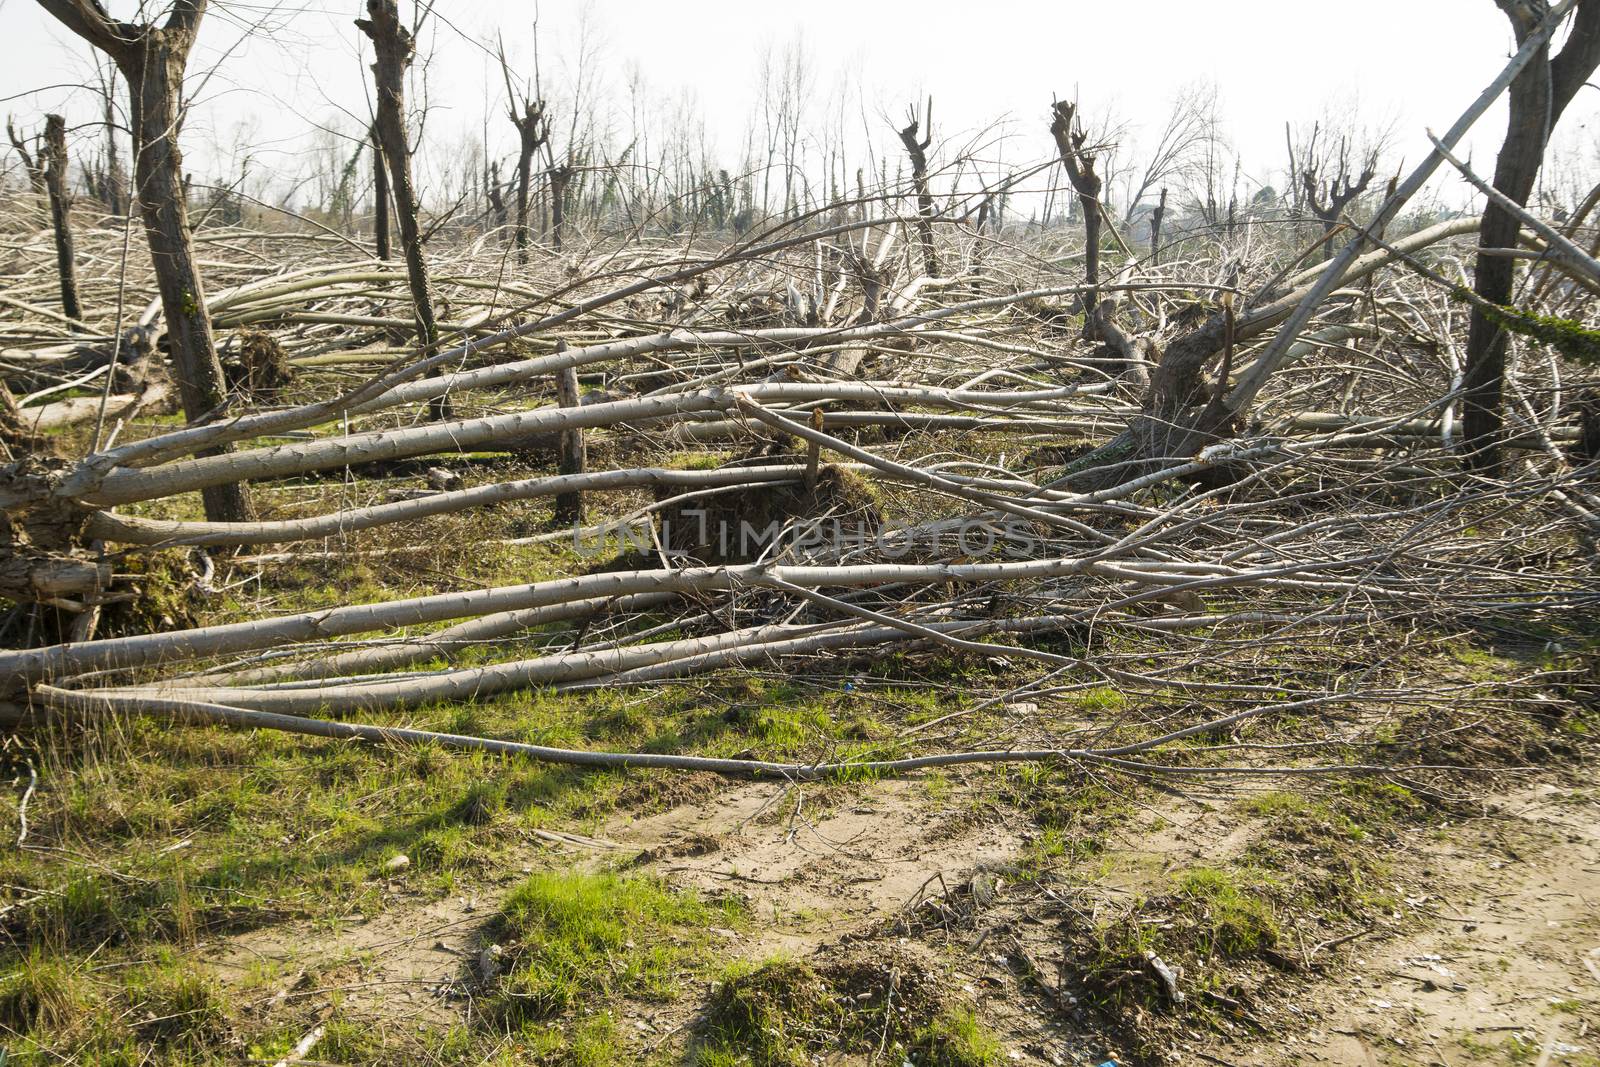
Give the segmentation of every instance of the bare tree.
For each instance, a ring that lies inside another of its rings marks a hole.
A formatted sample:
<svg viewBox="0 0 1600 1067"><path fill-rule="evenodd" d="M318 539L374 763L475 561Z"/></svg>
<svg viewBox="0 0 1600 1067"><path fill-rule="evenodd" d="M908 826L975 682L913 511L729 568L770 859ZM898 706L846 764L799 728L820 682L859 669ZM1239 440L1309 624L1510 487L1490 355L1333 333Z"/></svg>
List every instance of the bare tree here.
<svg viewBox="0 0 1600 1067"><path fill-rule="evenodd" d="M1333 250L1333 236L1346 209L1366 192L1376 174L1381 142L1371 143L1356 152L1358 158L1353 163L1350 135L1342 133L1335 144L1319 146L1322 128L1320 123L1315 123L1305 144L1297 147L1290 138L1291 177L1298 180L1300 200L1322 224L1324 236L1323 259L1331 257Z"/></svg>
<svg viewBox="0 0 1600 1067"><path fill-rule="evenodd" d="M55 241L61 300L64 313L73 320L81 320L82 314L78 296L73 235L70 214L72 199L68 181L69 169L64 116L49 113L46 118L43 146L40 154L45 176Z"/></svg>
<svg viewBox="0 0 1600 1067"><path fill-rule="evenodd" d="M1058 101L1053 105L1053 118L1050 129L1063 164L1083 210L1085 233L1085 282L1087 289L1082 302L1086 312L1085 331L1091 330L1093 317L1098 305L1100 235L1102 226L1101 179L1095 168L1097 149L1089 144L1074 102Z"/></svg>
<svg viewBox="0 0 1600 1067"><path fill-rule="evenodd" d="M1510 119L1493 178L1493 186L1520 206L1528 203L1551 133L1567 105L1600 64L1600 0L1580 0L1570 35L1558 55L1551 57L1547 43L1510 86ZM1501 325L1475 304L1472 313L1465 361L1463 429L1470 464L1491 472L1500 466L1500 436L1503 426L1502 389L1508 338ZM1513 297L1515 261L1492 251L1479 252L1475 263L1474 292L1489 304L1508 305ZM1483 214L1479 232L1479 247L1490 251L1515 246L1521 223L1509 210L1491 202ZM1510 20L1519 46L1548 18L1549 6L1544 0L1496 0Z"/></svg>
<svg viewBox="0 0 1600 1067"><path fill-rule="evenodd" d="M98 83L97 88L101 96L105 139L104 157L99 166L93 193L104 205L110 215L121 216L127 214L129 207L127 183L118 144L119 125L116 114L115 71L97 62L96 71Z"/></svg>
<svg viewBox="0 0 1600 1067"><path fill-rule="evenodd" d="M1167 201L1168 189L1163 186L1160 191L1159 201L1150 214L1150 253L1152 265L1159 263L1161 244L1161 232L1167 209Z"/></svg>
<svg viewBox="0 0 1600 1067"><path fill-rule="evenodd" d="M29 183L30 190L35 196L43 197L46 193L43 161L40 157L40 146L37 142L34 150L30 151L26 140L17 133L12 119L8 117L6 127L8 139L20 158Z"/></svg>
<svg viewBox="0 0 1600 1067"><path fill-rule="evenodd" d="M164 24L114 21L97 0L38 0L42 7L75 33L112 58L128 85L135 154L134 174L141 213L161 295L169 345L185 412L192 422L212 417L225 405L227 393L191 243L177 138L182 116L182 89L187 60L208 0L175 0ZM206 512L211 521L245 521L252 515L249 499L243 483L210 486L203 494Z"/></svg>
<svg viewBox="0 0 1600 1067"><path fill-rule="evenodd" d="M908 125L898 132L911 163L912 179L918 202L918 229L923 255L925 273L933 277L939 276L940 269L935 247L932 220L936 210L929 183L926 152L932 142L932 128L931 117L932 99L930 95L927 102L924 121L920 126L913 106L908 109ZM919 141L919 128L926 131Z"/></svg>
<svg viewBox="0 0 1600 1067"><path fill-rule="evenodd" d="M1214 84L1196 83L1182 89L1173 101L1168 117L1136 185L1131 187L1123 214L1124 223L1130 222L1147 194L1161 186L1168 179L1180 176L1193 165L1206 146L1217 134L1217 90Z"/></svg>
<svg viewBox="0 0 1600 1067"><path fill-rule="evenodd" d="M539 95L536 77L534 95L520 94L514 88L509 65L502 47L497 54L506 86L509 118L519 134L518 160L516 173L515 238L519 264L527 264L529 238L528 219L533 161L541 148L548 142L550 132L546 103ZM559 249L559 236L556 242Z"/></svg>
<svg viewBox="0 0 1600 1067"><path fill-rule="evenodd" d="M508 225L508 210L504 200L503 191L504 186L500 177L500 166L497 160L490 163L484 176L485 194L489 209L491 226L498 231Z"/></svg>
<svg viewBox="0 0 1600 1067"><path fill-rule="evenodd" d="M368 19L357 19L356 24L374 44L375 60L372 66L377 94L377 114L374 126L389 176L396 219L399 226L414 311L417 337L424 359L437 351L440 337L434 312L428 268L425 259L405 123L404 98L405 73L415 52L415 35L400 22L395 0L367 0ZM435 420L450 418L450 403L445 396L434 397L429 408Z"/></svg>

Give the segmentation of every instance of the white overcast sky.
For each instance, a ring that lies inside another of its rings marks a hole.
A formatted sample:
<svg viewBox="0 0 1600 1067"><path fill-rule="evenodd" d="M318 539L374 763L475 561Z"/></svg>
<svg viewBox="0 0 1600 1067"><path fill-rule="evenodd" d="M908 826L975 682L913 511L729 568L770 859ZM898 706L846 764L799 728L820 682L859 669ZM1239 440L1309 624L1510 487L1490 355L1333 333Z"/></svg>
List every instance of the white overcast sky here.
<svg viewBox="0 0 1600 1067"><path fill-rule="evenodd" d="M725 165L735 166L755 97L760 53L802 38L815 70L819 109L840 78L856 79L881 146L894 144L890 124L911 100L934 94L937 133L952 144L1001 119L1013 137L1002 147L1008 162L1045 158L1050 152L1046 118L1052 96L1077 96L1089 114L1109 111L1130 126L1129 140L1153 136L1176 89L1199 78L1216 82L1230 139L1243 157L1247 181L1282 181L1284 123L1357 110L1365 123L1396 123L1398 156L1414 161L1423 153L1423 128L1442 131L1500 69L1513 46L1506 20L1491 0L1344 0L1336 5L1289 0L1135 0L1092 2L809 0L791 5L753 0L540 0L540 49L547 81L557 79L585 7L599 43L602 75L620 104L629 70L637 71L657 102L690 94ZM247 3L212 2L193 72L226 51L220 71L202 87L184 142L192 163L203 168L212 144L232 138L244 122L263 167L289 168L311 125L333 121L341 107L365 114L357 0L253 0ZM500 113L498 79L481 44L501 31L513 56L528 65L534 5L520 0L437 0L438 19L423 42L430 53L430 134L444 141L480 128L486 91L493 94L495 151L509 151L512 133ZM0 97L19 120L64 107L73 123L93 120L93 98L67 87L88 75L88 50L30 0L0 0ZM1592 166L1600 152L1600 91L1586 87L1558 130L1559 150ZM1503 102L1476 130L1469 147L1485 172L1504 132ZM112 13L129 17L140 6L131 0L111 0ZM247 32L255 20L265 20L272 32Z"/></svg>

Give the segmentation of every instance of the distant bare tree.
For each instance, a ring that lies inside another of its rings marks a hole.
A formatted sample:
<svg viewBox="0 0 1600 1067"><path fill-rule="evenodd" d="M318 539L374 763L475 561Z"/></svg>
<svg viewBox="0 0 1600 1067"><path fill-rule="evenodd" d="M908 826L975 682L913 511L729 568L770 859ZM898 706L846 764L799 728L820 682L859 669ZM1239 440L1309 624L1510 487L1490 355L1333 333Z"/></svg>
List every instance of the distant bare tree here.
<svg viewBox="0 0 1600 1067"><path fill-rule="evenodd" d="M519 134L519 144L515 193L515 243L520 264L527 264L529 235L528 222L533 160L548 141L550 133L546 103L539 95L536 77L534 95L520 94L514 87L509 64L502 47L497 53L506 88L509 118Z"/></svg>
<svg viewBox="0 0 1600 1067"><path fill-rule="evenodd" d="M127 215L129 208L127 182L118 145L119 125L116 114L116 92L114 64L109 68L96 63L97 89L101 96L105 139L104 156L94 174L92 194L104 204L108 213L117 216Z"/></svg>
<svg viewBox="0 0 1600 1067"><path fill-rule="evenodd" d="M500 164L496 161L490 163L484 176L485 194L489 207L491 226L498 231L508 225L508 209L503 196L504 187L500 177Z"/></svg>
<svg viewBox="0 0 1600 1067"><path fill-rule="evenodd" d="M1323 259L1331 257L1334 234L1347 208L1365 193L1376 175L1381 141L1375 141L1355 150L1356 158L1352 159L1351 137L1346 132L1330 143L1319 144L1323 131L1320 123L1314 123L1305 144L1298 146L1290 139L1291 180L1297 180L1300 200L1322 224L1324 236Z"/></svg>
<svg viewBox="0 0 1600 1067"><path fill-rule="evenodd" d="M36 143L35 150L30 150L26 140L17 133L12 119L8 117L6 127L8 139L20 158L29 183L30 190L35 196L42 197L46 194L46 188L43 163L39 156L40 146Z"/></svg>
<svg viewBox="0 0 1600 1067"><path fill-rule="evenodd" d="M369 131L373 176L374 208L374 238L376 254L381 261L388 261L391 257L389 218L389 185L387 171L383 158L383 150L375 122Z"/></svg>
<svg viewBox="0 0 1600 1067"><path fill-rule="evenodd" d="M1182 89L1174 99L1166 121L1136 185L1131 186L1123 214L1124 223L1130 222L1147 194L1160 187L1167 180L1180 176L1197 162L1207 144L1216 136L1217 91L1214 84L1196 83Z"/></svg>
<svg viewBox="0 0 1600 1067"><path fill-rule="evenodd" d="M918 219L917 226L923 254L925 272L930 276L939 277L940 269L935 247L932 221L935 211L934 201L930 189L926 151L932 144L932 125L931 120L932 96L927 101L924 122L919 125L914 106L908 109L908 125L898 132L911 164L911 175L918 202ZM925 130L919 141L919 128Z"/></svg>
<svg viewBox="0 0 1600 1067"><path fill-rule="evenodd" d="M1150 254L1152 264L1159 263L1161 244L1161 232L1167 209L1167 199L1168 191L1166 187L1161 187L1158 204L1153 208L1150 214Z"/></svg>
<svg viewBox="0 0 1600 1067"><path fill-rule="evenodd" d="M559 252L563 247L563 233L568 187L575 173L575 168L571 163L552 164L547 171L550 192L551 222L551 238L554 249Z"/></svg>

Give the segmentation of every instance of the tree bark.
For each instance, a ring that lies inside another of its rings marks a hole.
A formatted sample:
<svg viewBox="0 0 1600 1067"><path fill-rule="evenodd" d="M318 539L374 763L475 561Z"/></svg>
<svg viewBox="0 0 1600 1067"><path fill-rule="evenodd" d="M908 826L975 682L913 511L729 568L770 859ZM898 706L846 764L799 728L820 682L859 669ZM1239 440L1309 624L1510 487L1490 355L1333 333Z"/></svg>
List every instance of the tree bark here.
<svg viewBox="0 0 1600 1067"><path fill-rule="evenodd" d="M1088 288L1083 300L1085 315L1085 339L1097 339L1098 333L1094 326L1094 318L1098 310L1100 234L1102 224L1101 179L1094 170L1094 151L1086 147L1086 134L1076 119L1076 105L1066 101L1055 102L1051 132L1057 146L1059 155L1083 209L1085 230L1085 283Z"/></svg>
<svg viewBox="0 0 1600 1067"><path fill-rule="evenodd" d="M51 114L47 116L44 144L41 154L50 206L57 257L61 302L64 314L75 321L83 319L77 288L74 243L70 216L71 196L68 184L68 162L64 118L58 114Z"/></svg>
<svg viewBox="0 0 1600 1067"><path fill-rule="evenodd" d="M1160 192L1160 197L1157 206L1152 210L1150 221L1151 232L1150 245L1151 261L1152 265L1158 265L1161 247L1161 234L1162 226L1166 212L1167 197L1168 189L1164 186Z"/></svg>
<svg viewBox="0 0 1600 1067"><path fill-rule="evenodd" d="M1509 125L1495 168L1493 186L1520 205L1527 205L1551 132L1567 104L1600 63L1600 0L1580 0L1572 31L1560 54L1551 60L1546 45L1511 85ZM1507 334L1478 307L1471 314L1464 378L1463 431L1468 466L1488 474L1500 470L1503 429L1502 388L1508 342ZM1474 292L1490 304L1507 305L1513 300L1515 260L1507 257L1480 253L1475 262ZM1507 210L1491 202L1481 218L1479 248L1494 249L1516 246L1520 222ZM1497 0L1512 22L1517 41L1521 45L1549 12L1544 0Z"/></svg>
<svg viewBox="0 0 1600 1067"><path fill-rule="evenodd" d="M529 231L528 218L531 190L533 160L539 148L544 145L548 137L548 127L545 120L545 105L543 100L531 102L524 100L523 113L520 117L514 108L509 115L519 134L519 151L517 171L515 238L519 264L525 265L528 260Z"/></svg>
<svg viewBox="0 0 1600 1067"><path fill-rule="evenodd" d="M382 148L375 125L370 132L372 151L374 194L374 236L377 257L382 261L388 261L391 257L389 222L389 186L387 172L382 156Z"/></svg>
<svg viewBox="0 0 1600 1067"><path fill-rule="evenodd" d="M164 25L115 22L95 0L39 0L40 5L75 33L110 56L128 84L135 153L134 177L147 241L152 257L166 323L169 349L186 417L194 423L215 415L226 404L227 390L216 350L190 238L177 137L182 114L181 99L185 64L208 0L176 0ZM203 491L206 516L211 521L249 521L253 516L246 487L237 481L210 486Z"/></svg>
<svg viewBox="0 0 1600 1067"><path fill-rule="evenodd" d="M548 175L550 188L552 225L551 230L553 248L558 252L562 250L563 242L564 211L567 186L573 174L573 169L569 164L549 168Z"/></svg>
<svg viewBox="0 0 1600 1067"><path fill-rule="evenodd" d="M898 132L911 161L913 182L918 202L918 218L917 227L923 255L925 273L931 277L940 277L940 267L935 248L932 221L935 210L928 179L926 150L931 144L931 96L926 112L927 133L918 141L919 126L913 107L908 126Z"/></svg>
<svg viewBox="0 0 1600 1067"><path fill-rule="evenodd" d="M386 163L414 309L417 338L424 360L438 351L439 333L432 302L431 283L424 255L404 117L404 77L414 52L414 36L400 23L395 0L367 0L368 19L357 19L356 24L374 44L375 60L372 66L377 94L376 132ZM436 421L450 418L449 398L440 395L430 402L430 413Z"/></svg>
<svg viewBox="0 0 1600 1067"><path fill-rule="evenodd" d="M563 429L560 436L559 473L564 476L583 474L586 467L586 448L583 428ZM557 525L581 525L585 516L581 490L559 494L555 499L554 515ZM559 407L576 408L581 406L578 377L575 367L568 366L558 370L556 377ZM566 350L566 342L558 343L558 352Z"/></svg>

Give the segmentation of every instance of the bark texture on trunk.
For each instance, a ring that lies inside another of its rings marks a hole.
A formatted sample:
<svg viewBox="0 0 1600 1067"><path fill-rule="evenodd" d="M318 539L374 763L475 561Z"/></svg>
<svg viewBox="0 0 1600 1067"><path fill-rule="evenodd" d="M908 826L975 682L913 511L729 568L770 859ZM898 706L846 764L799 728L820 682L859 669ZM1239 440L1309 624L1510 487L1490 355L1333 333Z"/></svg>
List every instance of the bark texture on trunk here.
<svg viewBox="0 0 1600 1067"><path fill-rule="evenodd" d="M1167 208L1167 188L1163 187L1160 191L1160 197L1157 206L1152 210L1150 220L1150 252L1152 265L1159 264L1161 245L1161 231Z"/></svg>
<svg viewBox="0 0 1600 1067"><path fill-rule="evenodd" d="M514 107L509 115L519 134L519 151L517 171L515 238L519 264L525 265L528 260L529 228L528 224L533 162L537 152L547 142L548 134L544 101L523 101L523 113L519 116Z"/></svg>
<svg viewBox="0 0 1600 1067"><path fill-rule="evenodd" d="M391 257L389 218L389 186L387 173L382 154L382 148L375 125L370 134L372 154L374 193L374 233L376 254L381 261L388 261Z"/></svg>
<svg viewBox="0 0 1600 1067"><path fill-rule="evenodd" d="M1511 84L1508 130L1496 163L1493 184L1501 193L1524 206L1532 191L1552 130L1565 108L1600 63L1600 0L1580 0L1571 34L1558 55L1551 59L1546 46ZM1508 343L1507 333L1476 306L1471 315L1464 379L1463 429L1469 465L1490 474L1500 469L1503 428L1502 386ZM1474 267L1474 292L1489 303L1508 306L1514 298L1515 260L1504 256L1480 253ZM1510 212L1492 203L1487 206L1480 225L1480 248L1496 249L1516 246L1520 223ZM1520 46L1549 13L1545 0L1497 0L1511 22Z"/></svg>
<svg viewBox="0 0 1600 1067"><path fill-rule="evenodd" d="M227 402L227 389L217 354L190 237L177 136L181 124L183 79L188 55L207 5L206 0L175 0L164 24L137 24L113 20L95 0L39 0L39 4L75 33L111 57L128 84L134 146L134 178L145 234L155 267L172 362L186 416L194 422L216 415ZM202 495L210 521L247 521L253 517L245 485L234 483L209 486Z"/></svg>
<svg viewBox="0 0 1600 1067"><path fill-rule="evenodd" d="M415 315L417 339L424 359L438 351L439 333L434 310L428 268L425 259L404 116L404 78L416 48L412 33L400 22L395 0L367 0L368 19L357 19L356 24L374 44L375 60L372 67L377 95L376 131L386 164L396 219L399 229ZM435 421L450 418L449 400L441 395L430 402L430 411Z"/></svg>
<svg viewBox="0 0 1600 1067"><path fill-rule="evenodd" d="M1094 169L1095 150L1087 146L1087 136L1078 120L1075 105L1065 100L1054 104L1054 114L1050 129L1060 157L1083 209L1085 230L1085 283L1088 289L1082 302L1086 313L1085 336L1093 340L1098 336L1092 323L1099 304L1098 293L1102 209L1101 194L1103 182Z"/></svg>
<svg viewBox="0 0 1600 1067"><path fill-rule="evenodd" d="M932 278L940 276L940 266L935 247L932 221L935 209L928 178L926 152L932 141L930 96L926 114L927 132L918 140L919 124L913 109L909 117L909 124L898 133L911 161L913 182L918 202L918 215L917 228L922 249L925 273Z"/></svg>
<svg viewBox="0 0 1600 1067"><path fill-rule="evenodd" d="M573 174L573 166L563 165L551 167L548 172L550 191L552 224L551 228L552 244L556 251L562 250L566 192L567 187Z"/></svg>
<svg viewBox="0 0 1600 1067"><path fill-rule="evenodd" d="M65 120L60 114L49 114L47 120L42 154L56 248L61 301L64 314L75 320L81 320L82 314L78 296L74 244L70 214L72 200L68 183L68 158L65 134Z"/></svg>

